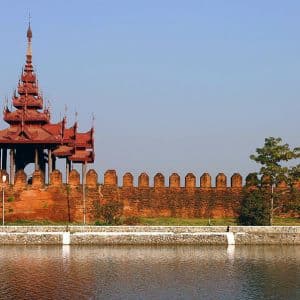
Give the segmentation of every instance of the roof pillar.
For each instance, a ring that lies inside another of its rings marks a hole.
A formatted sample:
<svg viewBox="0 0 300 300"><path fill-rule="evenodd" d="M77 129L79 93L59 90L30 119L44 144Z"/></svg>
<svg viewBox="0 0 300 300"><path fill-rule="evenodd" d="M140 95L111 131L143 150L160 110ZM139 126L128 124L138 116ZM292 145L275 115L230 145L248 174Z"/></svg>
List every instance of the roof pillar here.
<svg viewBox="0 0 300 300"><path fill-rule="evenodd" d="M52 169L52 150L50 149L48 149L48 182L50 185L50 174L51 174L53 170Z"/></svg>
<svg viewBox="0 0 300 300"><path fill-rule="evenodd" d="M69 174L71 170L71 162L67 157L66 159L66 182L68 185L69 179Z"/></svg>
<svg viewBox="0 0 300 300"><path fill-rule="evenodd" d="M14 184L15 168L15 156L14 149L10 149L10 183L13 184Z"/></svg>
<svg viewBox="0 0 300 300"><path fill-rule="evenodd" d="M38 153L39 154L38 152L38 148L35 148L35 154L34 159L35 167L35 171L39 170L39 162L38 155L39 157Z"/></svg>
<svg viewBox="0 0 300 300"><path fill-rule="evenodd" d="M6 171L7 169L7 150L8 149L4 148L2 150L2 158L1 156L2 160L1 165L1 169Z"/></svg>

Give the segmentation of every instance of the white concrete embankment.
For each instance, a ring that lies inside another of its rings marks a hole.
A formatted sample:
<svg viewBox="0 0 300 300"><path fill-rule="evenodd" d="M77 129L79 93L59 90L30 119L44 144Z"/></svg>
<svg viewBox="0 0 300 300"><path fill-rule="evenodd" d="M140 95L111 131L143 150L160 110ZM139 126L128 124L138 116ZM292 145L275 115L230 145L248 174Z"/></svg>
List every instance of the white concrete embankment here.
<svg viewBox="0 0 300 300"><path fill-rule="evenodd" d="M0 244L50 244L73 245L95 244L98 245L132 245L136 244L151 245L175 244L224 245L255 244L279 244L300 245L300 226L277 226L267 227L259 226L255 227L237 226L228 227L224 226L4 226L0 228Z"/></svg>

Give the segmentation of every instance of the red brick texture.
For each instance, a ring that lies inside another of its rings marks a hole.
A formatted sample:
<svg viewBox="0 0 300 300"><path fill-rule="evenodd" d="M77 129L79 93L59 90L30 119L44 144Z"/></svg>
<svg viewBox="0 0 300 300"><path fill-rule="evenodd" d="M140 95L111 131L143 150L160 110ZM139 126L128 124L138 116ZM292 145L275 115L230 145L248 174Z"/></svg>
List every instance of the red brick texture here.
<svg viewBox="0 0 300 300"><path fill-rule="evenodd" d="M132 173L126 173L123 177L122 186L118 186L118 178L115 170L108 170L104 175L104 184L98 184L98 174L93 170L88 170L85 189L86 198L87 222L92 224L95 220L95 202L102 204L112 201L120 201L123 205L123 216L155 217L180 217L191 218L198 217L213 218L236 217L240 205L242 190L242 178L239 174L235 174L230 178L231 186L227 187L227 177L222 173L218 174L215 181L216 187L212 187L211 176L205 172L198 180L201 186L197 186L197 177L189 172L184 179L184 188L180 184L180 176L174 172L168 179L169 186L165 186L165 177L159 172L153 178L154 186L149 186L149 176L143 172L138 178L138 187L134 186L134 179ZM31 185L27 184L27 175L23 172L17 172L16 177L16 182L14 186L5 185L5 217L6 221L25 220L39 220L83 222L83 192L79 173L73 169L69 175L69 186L62 182L62 174L56 169L51 175L49 185L45 185L43 174L39 171L34 172Z"/></svg>

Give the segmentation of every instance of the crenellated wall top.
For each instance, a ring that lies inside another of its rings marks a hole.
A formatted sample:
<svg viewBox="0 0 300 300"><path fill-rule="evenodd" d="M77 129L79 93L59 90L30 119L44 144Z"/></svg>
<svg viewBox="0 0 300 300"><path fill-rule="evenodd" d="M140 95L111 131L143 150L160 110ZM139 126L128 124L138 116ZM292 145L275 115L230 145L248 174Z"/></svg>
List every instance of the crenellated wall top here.
<svg viewBox="0 0 300 300"><path fill-rule="evenodd" d="M153 187L156 188L179 188L183 187L191 189L196 188L213 188L222 189L231 187L234 188L242 188L242 176L237 173L233 174L230 179L230 186L227 185L227 176L223 173L219 173L216 177L214 187L212 184L212 178L210 174L204 173L199 177L198 181L201 184L197 184L197 176L191 172L186 174L184 178L184 186L181 185L181 176L177 173L172 173L168 178L168 184L165 183L165 176L161 173L156 173L153 177L153 185L150 184L150 176L144 172L138 176L138 183L136 187L145 188ZM104 174L104 179L103 186L118 186L118 176L116 170L107 170ZM91 188L95 188L99 185L98 178L98 174L94 169L90 169L86 175L86 185ZM59 186L63 184L63 176L59 170L55 170L51 173L49 186ZM38 170L33 173L32 180L32 185L36 187L41 187L45 184L43 171ZM77 170L73 169L69 174L69 186L79 186L81 182L81 176ZM134 177L132 173L126 172L122 177L122 182L121 187L134 187ZM24 171L16 173L16 185L22 187L28 184L27 180L28 178L27 174ZM7 172L0 170L0 174L5 174L8 176Z"/></svg>
<svg viewBox="0 0 300 300"><path fill-rule="evenodd" d="M134 184L135 180L133 174L127 171L122 177L122 183L118 186L118 176L116 170L107 170L104 174L104 179L103 186L129 188L137 187L138 188L174 188L186 188L190 190L197 188L204 189L212 189L223 190L228 188L235 189L243 189L243 177L238 173L234 173L228 180L227 176L221 172L212 181L212 176L206 172L199 176L189 171L181 181L181 176L177 173L172 173L168 178L168 182L166 185L166 177L160 172L155 174L151 180L149 175L145 171L138 175L137 184ZM45 186L45 177L43 172L39 170L34 171L31 180L23 170L16 172L15 184L12 186L17 189L22 189L31 184L35 188L41 188ZM97 188L101 182L98 182L99 175L94 169L90 169L86 174L86 186L89 188ZM59 170L54 170L50 175L50 181L48 186L60 186L64 184L63 177ZM72 187L81 186L81 176L77 170L73 169L68 176L69 180L68 184ZM245 180L245 185L249 187L257 185L257 175L249 174ZM283 189L289 188L286 182L281 182L276 187ZM263 177L262 180L264 185L268 185L268 178ZM4 175L8 176L6 171L0 170L0 176ZM300 181L294 183L295 187L300 188ZM8 185L8 179L5 184Z"/></svg>

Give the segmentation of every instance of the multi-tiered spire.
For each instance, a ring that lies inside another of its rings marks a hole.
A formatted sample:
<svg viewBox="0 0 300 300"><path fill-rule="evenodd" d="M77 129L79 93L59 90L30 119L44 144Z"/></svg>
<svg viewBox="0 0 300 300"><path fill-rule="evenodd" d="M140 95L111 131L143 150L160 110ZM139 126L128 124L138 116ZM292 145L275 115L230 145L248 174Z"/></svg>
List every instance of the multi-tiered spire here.
<svg viewBox="0 0 300 300"><path fill-rule="evenodd" d="M15 92L12 99L12 104L17 110L12 112L6 106L4 113L4 119L7 123L12 124L22 124L22 128L25 124L45 124L49 123L50 119L50 113L48 109L46 109L43 111L38 111L43 108L43 99L39 92L37 80L32 63L32 45L31 47L32 33L31 28L29 23L27 34L27 42L26 63L24 69L22 69L21 77L17 87L18 95Z"/></svg>

